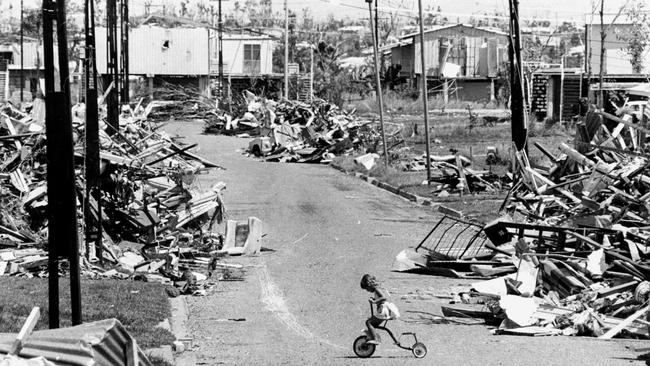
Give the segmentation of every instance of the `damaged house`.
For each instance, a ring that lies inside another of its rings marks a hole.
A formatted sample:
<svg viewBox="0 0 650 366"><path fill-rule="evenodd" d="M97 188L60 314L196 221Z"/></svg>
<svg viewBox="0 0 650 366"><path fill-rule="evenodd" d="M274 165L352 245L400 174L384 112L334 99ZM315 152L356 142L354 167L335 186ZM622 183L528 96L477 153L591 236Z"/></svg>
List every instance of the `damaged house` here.
<svg viewBox="0 0 650 366"><path fill-rule="evenodd" d="M197 23L187 24L185 20L180 19L182 26L174 27L166 27L151 23L153 19L147 19L147 23L129 29L129 72L132 77L130 89L132 93L135 89L145 90L149 93L167 83L196 90L206 97L215 94L216 82L219 72L217 32L205 25ZM248 86L254 81L272 74L272 38L264 35L223 34L223 73L229 85L234 88L240 84ZM106 46L106 28L96 28L97 69L99 74L106 75Z"/></svg>
<svg viewBox="0 0 650 366"><path fill-rule="evenodd" d="M503 83L499 76L499 72L507 61L507 50L508 38L506 33L497 30L462 24L453 24L433 27L424 31L425 49L426 76L429 88L446 100L450 97L470 101L492 101L496 99L499 89ZM423 74L420 60L420 42L419 33L412 33L401 37L398 43L390 46L391 64L399 69L399 76L406 78L415 88Z"/></svg>
<svg viewBox="0 0 650 366"><path fill-rule="evenodd" d="M206 28L167 28L156 26L144 25L129 29L129 73L135 79L139 79L142 83L131 81L131 92L136 88L145 88L152 94L155 87L160 87L164 82L200 90L204 96L210 96L208 32ZM106 28L96 27L96 43L97 73L104 76L107 72L107 37ZM118 44L118 55L120 50ZM118 40L120 36L118 31Z"/></svg>
<svg viewBox="0 0 650 366"><path fill-rule="evenodd" d="M19 43L0 44L0 101L10 101L15 103L20 101L21 83L23 87L23 101L30 102L35 98L40 89L42 93L42 88L38 83L44 83L43 74L44 69L42 52L43 48L35 41L26 41L23 46L23 71L21 77L21 48ZM55 53L54 61L55 71L55 77L58 81L58 58ZM75 77L74 72L72 77Z"/></svg>

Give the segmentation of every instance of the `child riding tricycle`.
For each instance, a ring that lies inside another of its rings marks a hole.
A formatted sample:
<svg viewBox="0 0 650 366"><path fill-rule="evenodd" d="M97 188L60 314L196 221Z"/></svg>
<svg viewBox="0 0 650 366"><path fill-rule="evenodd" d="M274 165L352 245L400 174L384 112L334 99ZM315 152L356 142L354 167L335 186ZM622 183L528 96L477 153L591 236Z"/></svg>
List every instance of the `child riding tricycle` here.
<svg viewBox="0 0 650 366"><path fill-rule="evenodd" d="M371 316L366 322L367 329L364 330L364 334L356 338L353 344L354 353L359 357L366 358L371 356L375 352L376 346L380 343L380 339L377 333L377 329L387 332L397 346L403 349L410 350L416 358L422 358L426 356L427 350L425 345L417 340L416 334L411 332L402 333L397 339L387 327L388 321L399 318L400 314L396 306L392 303L387 301L388 295L387 291L380 287L374 276L367 274L362 277L361 284L361 288L369 292L373 293L374 297L369 299L371 312ZM402 336L412 335L415 342L411 347L403 346L400 341ZM376 314L373 305L374 303L377 309Z"/></svg>

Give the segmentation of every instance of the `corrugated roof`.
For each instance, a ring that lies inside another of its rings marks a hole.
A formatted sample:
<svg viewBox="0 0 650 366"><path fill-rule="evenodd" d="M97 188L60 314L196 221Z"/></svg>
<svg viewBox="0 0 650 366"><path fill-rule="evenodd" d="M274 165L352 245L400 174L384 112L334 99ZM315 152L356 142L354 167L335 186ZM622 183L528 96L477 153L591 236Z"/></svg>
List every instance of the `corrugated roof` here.
<svg viewBox="0 0 650 366"><path fill-rule="evenodd" d="M384 51L392 49L392 48L404 46L408 45L413 44L413 38L408 38L410 39L404 39L397 42L385 45L379 48L379 51Z"/></svg>
<svg viewBox="0 0 650 366"><path fill-rule="evenodd" d="M127 366L126 358L127 346L133 339L117 319L107 319L72 327L37 331L32 334L24 345L19 356L28 358L41 356L59 365L98 365ZM0 338L0 353L7 354L16 338L16 334L1 333ZM152 366L142 351L138 348L139 361L138 366Z"/></svg>
<svg viewBox="0 0 650 366"><path fill-rule="evenodd" d="M632 24L631 20L630 20L626 14L622 13L620 15L612 14L604 14L603 19L603 23L606 27L611 24L617 24L621 25L628 24ZM586 19L586 24L600 27L600 18L599 14L594 14L592 18L591 16Z"/></svg>
<svg viewBox="0 0 650 366"><path fill-rule="evenodd" d="M450 29L456 27L462 27L474 29L492 33L499 35L506 35L508 34L495 28L481 27L476 27L469 24L458 23L456 24L451 24L439 26L435 26L424 30L425 35L426 34L446 29ZM419 35L419 31L412 33L399 37L402 39L417 36Z"/></svg>

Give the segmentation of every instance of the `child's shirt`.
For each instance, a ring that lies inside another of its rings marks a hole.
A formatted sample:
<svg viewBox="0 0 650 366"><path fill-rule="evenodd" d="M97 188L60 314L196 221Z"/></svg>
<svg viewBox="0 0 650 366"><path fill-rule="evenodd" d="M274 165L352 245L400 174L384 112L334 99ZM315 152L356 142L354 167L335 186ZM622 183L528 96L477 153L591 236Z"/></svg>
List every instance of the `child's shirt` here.
<svg viewBox="0 0 650 366"><path fill-rule="evenodd" d="M389 295L388 291L382 288L377 287L374 292L374 296L375 300L382 299L376 303L376 316L381 319L395 319L400 317L399 311L393 303L388 301Z"/></svg>

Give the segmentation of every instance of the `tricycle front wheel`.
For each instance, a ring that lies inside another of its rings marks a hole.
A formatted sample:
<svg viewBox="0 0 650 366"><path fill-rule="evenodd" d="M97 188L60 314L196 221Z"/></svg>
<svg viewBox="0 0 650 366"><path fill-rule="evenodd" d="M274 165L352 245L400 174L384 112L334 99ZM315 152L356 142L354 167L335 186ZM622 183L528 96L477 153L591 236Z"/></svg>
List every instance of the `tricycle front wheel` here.
<svg viewBox="0 0 650 366"><path fill-rule="evenodd" d="M421 358L425 357L427 353L427 349L425 345L420 342L418 342L413 345L412 350L413 355L417 358Z"/></svg>
<svg viewBox="0 0 650 366"><path fill-rule="evenodd" d="M376 348L376 345L367 343L369 338L365 335L361 335L354 340L353 346L353 350L356 355L361 358L367 358L371 356L374 352Z"/></svg>

